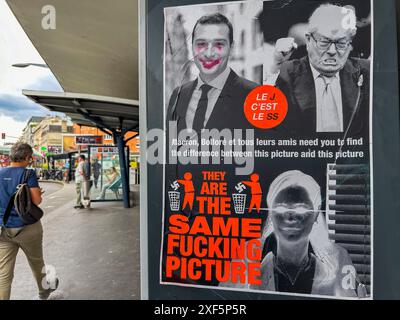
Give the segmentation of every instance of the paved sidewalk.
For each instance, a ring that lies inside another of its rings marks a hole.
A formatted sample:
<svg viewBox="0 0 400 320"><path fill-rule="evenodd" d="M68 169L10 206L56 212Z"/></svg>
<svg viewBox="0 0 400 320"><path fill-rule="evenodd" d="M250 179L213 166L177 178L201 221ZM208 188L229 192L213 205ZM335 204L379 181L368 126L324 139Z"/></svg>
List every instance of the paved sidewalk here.
<svg viewBox="0 0 400 320"><path fill-rule="evenodd" d="M44 232L44 252L46 264L54 266L60 279L60 286L53 298L58 299L140 299L140 267L139 244L139 206L124 210L122 202L92 203L92 209L77 210L73 208L75 201L75 184L66 184L61 190L47 196L41 207L46 209L46 213L42 221ZM21 251L18 255L12 292L12 299L34 299L37 294L37 289L25 257Z"/></svg>

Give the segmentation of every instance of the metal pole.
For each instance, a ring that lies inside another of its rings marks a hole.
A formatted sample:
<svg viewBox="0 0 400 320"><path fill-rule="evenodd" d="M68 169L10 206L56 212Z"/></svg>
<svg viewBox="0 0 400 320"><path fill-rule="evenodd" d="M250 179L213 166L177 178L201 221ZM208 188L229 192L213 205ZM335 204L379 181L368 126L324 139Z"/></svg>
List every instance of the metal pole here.
<svg viewBox="0 0 400 320"><path fill-rule="evenodd" d="M102 190L103 186L103 176L104 172L103 168L104 152L103 145L102 147L101 158L101 162L100 177L101 181L100 182L100 191Z"/></svg>
<svg viewBox="0 0 400 320"><path fill-rule="evenodd" d="M72 158L72 154L70 153L68 153L69 165L68 178L68 182L72 181L72 171L73 167Z"/></svg>
<svg viewBox="0 0 400 320"><path fill-rule="evenodd" d="M140 151L140 171L141 175L140 192L140 261L141 299L145 300L149 299L149 236L148 232L149 228L149 220L155 217L148 217L148 202L147 165L147 156L145 151L147 146L147 114L146 110L147 96L146 86L147 82L147 71L146 67L147 63L147 54L146 50L147 46L146 40L147 34L147 24L148 12L147 0L138 0L139 10L139 21L138 25L139 35L139 59L140 63L139 74L140 83L142 84L139 89L139 99L140 103L139 108L139 113Z"/></svg>
<svg viewBox="0 0 400 320"><path fill-rule="evenodd" d="M118 150L119 154L119 160L121 172L122 185L123 191L123 196L124 208L130 208L130 191L127 172L127 165L125 153L125 145L124 138L123 134L118 132L114 132L114 136L117 143Z"/></svg>

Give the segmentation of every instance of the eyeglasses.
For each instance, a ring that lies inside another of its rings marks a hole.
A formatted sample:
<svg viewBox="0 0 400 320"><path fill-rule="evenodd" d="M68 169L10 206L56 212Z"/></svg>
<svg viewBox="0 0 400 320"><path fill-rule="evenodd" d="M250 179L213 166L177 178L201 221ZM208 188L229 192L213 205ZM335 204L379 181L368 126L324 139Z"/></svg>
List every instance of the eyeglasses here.
<svg viewBox="0 0 400 320"><path fill-rule="evenodd" d="M341 39L333 41L327 38L322 38L316 39L314 35L310 33L310 35L315 42L318 49L326 51L330 48L332 44L334 44L337 51L343 51L347 49L352 42L349 40L345 39Z"/></svg>

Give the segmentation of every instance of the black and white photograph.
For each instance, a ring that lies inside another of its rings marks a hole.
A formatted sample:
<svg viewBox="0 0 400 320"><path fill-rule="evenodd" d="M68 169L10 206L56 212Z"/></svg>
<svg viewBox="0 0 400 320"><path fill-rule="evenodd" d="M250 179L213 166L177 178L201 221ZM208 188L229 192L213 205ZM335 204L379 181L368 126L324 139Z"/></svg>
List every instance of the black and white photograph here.
<svg viewBox="0 0 400 320"><path fill-rule="evenodd" d="M350 299L369 299L373 297L372 198L372 94L373 38L373 11L372 2L363 0L314 1L300 0L273 0L269 1L239 1L164 8L164 118L165 122L164 177L164 203L160 278L161 284L292 295ZM254 125L244 110L251 93L277 89L284 95L287 108L283 121L269 128Z"/></svg>

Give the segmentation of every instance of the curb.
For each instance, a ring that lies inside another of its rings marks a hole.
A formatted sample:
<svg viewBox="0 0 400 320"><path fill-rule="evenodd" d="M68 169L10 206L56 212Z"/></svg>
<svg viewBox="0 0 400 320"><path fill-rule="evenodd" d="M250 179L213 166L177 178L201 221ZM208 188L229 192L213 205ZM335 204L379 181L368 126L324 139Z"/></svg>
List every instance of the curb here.
<svg viewBox="0 0 400 320"><path fill-rule="evenodd" d="M63 186L66 184L60 181L52 180L38 180L39 183L49 183L58 184L62 186Z"/></svg>

